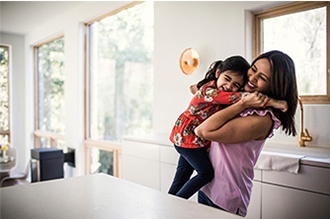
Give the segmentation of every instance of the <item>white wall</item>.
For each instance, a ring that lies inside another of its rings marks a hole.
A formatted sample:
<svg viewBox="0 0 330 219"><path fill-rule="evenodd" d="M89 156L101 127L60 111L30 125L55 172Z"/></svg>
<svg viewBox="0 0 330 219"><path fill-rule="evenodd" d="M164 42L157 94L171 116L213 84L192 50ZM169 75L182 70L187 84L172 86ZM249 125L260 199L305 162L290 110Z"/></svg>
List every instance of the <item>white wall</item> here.
<svg viewBox="0 0 330 219"><path fill-rule="evenodd" d="M155 76L154 109L154 129L156 133L169 133L177 117L186 107L190 99L189 86L198 81L203 77L208 65L215 60L222 59L234 54L241 54L251 61L251 44L252 36L251 15L250 11L254 11L272 4L277 4L279 3L263 2L157 2L155 5ZM268 142L283 146L288 149L304 153L318 152L325 153L324 157L330 155L330 127L329 129L330 119L329 115L330 109L330 104L315 105L304 105L304 125L310 132L313 137L313 142L308 144L310 148L297 148L298 137L287 137L281 130L277 130L274 137ZM197 71L191 76L187 76L181 73L178 60L182 51L188 47L192 47L198 51L200 56L200 65ZM296 120L297 130L299 133L299 117L300 113L297 109Z"/></svg>
<svg viewBox="0 0 330 219"><path fill-rule="evenodd" d="M154 90L154 129L156 133L169 132L171 129L177 117L186 107L190 99L189 86L200 80L204 75L206 69L214 60L221 59L234 54L239 54L244 55L245 51L244 44L244 16L244 10L240 7L234 8L235 3L220 2L157 2L155 5L155 73L154 77L155 83ZM197 71L192 76L187 76L182 73L179 66L179 58L184 49L190 47L196 49L200 56L200 64ZM229 26L226 19L232 20Z"/></svg>
<svg viewBox="0 0 330 219"><path fill-rule="evenodd" d="M222 59L235 54L245 56L247 52L245 46L245 15L244 6L248 5L247 3L237 2L156 2L155 7L155 71L154 121L154 129L156 133L162 133L170 131L177 117L186 107L190 99L189 86L197 82L202 79L209 65L215 60ZM179 59L183 50L188 47L192 47L197 50L200 56L200 64L196 72L192 76L187 76L182 73L179 66Z"/></svg>
<svg viewBox="0 0 330 219"><path fill-rule="evenodd" d="M154 131L158 134L169 133L176 118L187 105L190 98L189 86L202 78L209 64L215 60L225 58L230 55L239 54L245 56L251 61L251 21L246 18L251 18L249 11L271 4L279 4L275 2L179 2L155 1L155 27L154 90ZM13 61L13 65L17 66L13 73L13 83L15 88L13 104L19 106L19 110L14 108L13 119L13 146L19 147L20 153L25 153L26 160L30 155L30 149L33 145L33 46L43 41L59 34L65 34L65 69L66 81L65 85L66 113L66 141L68 146L76 149L77 154L74 175L82 175L84 170L83 143L83 129L84 119L83 114L84 62L84 23L122 6L129 2L104 2L83 2L75 8L63 14L59 14L58 18L51 20L45 25L22 38L17 42L2 34L1 41L7 40L8 44L12 44L13 48L22 49L15 54L22 58ZM330 147L330 135L328 126L330 119L327 115L330 110L329 104L305 106L305 125L310 131L314 138L313 144ZM180 72L179 59L183 50L191 46L198 51L200 56L200 64L196 72L192 76L187 76ZM270 142L288 143L296 148L297 137L286 137L279 131ZM20 113L25 112L24 118ZM22 50L24 42L24 54ZM21 124L25 128L19 128Z"/></svg>

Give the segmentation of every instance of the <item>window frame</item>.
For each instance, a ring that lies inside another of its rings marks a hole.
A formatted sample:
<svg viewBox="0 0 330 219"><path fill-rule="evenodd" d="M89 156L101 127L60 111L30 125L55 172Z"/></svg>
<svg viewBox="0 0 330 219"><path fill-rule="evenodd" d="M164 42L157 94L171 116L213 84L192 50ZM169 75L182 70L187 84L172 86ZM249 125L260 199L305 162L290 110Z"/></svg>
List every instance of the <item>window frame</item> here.
<svg viewBox="0 0 330 219"><path fill-rule="evenodd" d="M88 29L90 25L107 17L118 13L132 7L143 2L133 2L96 18L89 21L85 23L85 70L84 79L85 83L84 88L84 130L84 143L83 141L84 146L85 174L91 174L90 171L91 160L89 155L92 148L94 147L100 150L103 150L113 152L113 176L119 177L119 157L121 153L121 146L116 143L110 141L102 140L95 140L90 138L89 127L89 107L88 109L89 103L89 94L90 90L89 83L89 71L88 73L89 65L89 43L88 45L89 40Z"/></svg>
<svg viewBox="0 0 330 219"><path fill-rule="evenodd" d="M8 52L8 70L7 74L8 82L8 89L7 93L8 99L8 130L0 130L0 135L4 136L8 136L8 141L10 144L11 140L11 122L10 124L11 118L11 99L10 92L11 88L10 84L11 78L10 76L11 72L11 47L10 45L2 44L1 42L0 46L3 47L7 48Z"/></svg>
<svg viewBox="0 0 330 219"><path fill-rule="evenodd" d="M254 38L253 45L253 57L257 57L262 51L262 45L261 47L262 37L261 33L262 29L262 21L265 19L294 13L326 6L327 10L326 11L326 18L327 16L326 25L327 43L326 54L326 73L325 71L326 77L326 83L327 95L299 95L303 103L312 104L330 104L330 43L330 27L329 29L330 23L330 2L322 2L295 2L286 4L279 6L274 7L261 11L254 13L254 21L253 40Z"/></svg>
<svg viewBox="0 0 330 219"><path fill-rule="evenodd" d="M65 135L39 129L38 124L39 117L38 110L39 110L38 105L38 91L39 93L38 86L39 75L38 72L38 47L53 41L59 38L64 37L64 34L60 34L47 40L33 46L34 68L34 130L33 134L34 138L34 148L40 148L40 143L39 139L43 138L47 139L50 143L49 147L57 147L57 143L60 142L64 142L65 145Z"/></svg>

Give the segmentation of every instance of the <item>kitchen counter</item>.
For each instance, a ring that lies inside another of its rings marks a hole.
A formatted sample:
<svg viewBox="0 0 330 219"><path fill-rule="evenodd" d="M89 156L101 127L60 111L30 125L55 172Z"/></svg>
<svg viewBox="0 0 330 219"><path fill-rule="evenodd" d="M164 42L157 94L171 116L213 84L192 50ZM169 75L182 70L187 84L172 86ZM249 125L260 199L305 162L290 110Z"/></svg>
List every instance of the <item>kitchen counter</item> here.
<svg viewBox="0 0 330 219"><path fill-rule="evenodd" d="M0 188L1 206L1 218L23 218L27 219L44 218L52 219L65 218L95 218L99 219L106 218L139 218L143 219L148 218L168 219L216 218L237 219L242 217L177 197L143 186L121 179L116 178L105 174L97 174L93 175L83 176L33 183L28 185Z"/></svg>
<svg viewBox="0 0 330 219"><path fill-rule="evenodd" d="M267 141L258 160L259 165L256 164L251 199L248 209L247 219L309 218L326 218L326 215L330 215L329 203L330 203L330 190L329 186L330 180L330 153L326 149L312 147L300 148L286 144L272 144L271 141ZM127 180L162 191L165 194L170 186L177 167L178 154L169 140L167 135L152 135L154 136L143 137L127 136L123 139L122 150L122 177ZM303 208L300 206L309 206Z"/></svg>
<svg viewBox="0 0 330 219"><path fill-rule="evenodd" d="M169 134L153 134L155 135L139 136L124 136L123 139L126 140L134 141L144 143L158 144L161 145L173 147L173 145L171 141L169 139Z"/></svg>
<svg viewBox="0 0 330 219"><path fill-rule="evenodd" d="M270 143L266 142L266 144L263 150L265 151L272 152L270 151L278 152L286 154L301 155L305 155L305 157L300 160L300 165L306 165L326 168L330 168L330 150L322 148L318 149L308 147L302 148L298 148L298 146L288 146L281 144L277 144L281 146L278 146L274 143ZM145 143L155 144L173 147L172 143L169 140L169 135L165 134L154 134L156 135L144 136L124 136L124 140L128 140L133 141Z"/></svg>

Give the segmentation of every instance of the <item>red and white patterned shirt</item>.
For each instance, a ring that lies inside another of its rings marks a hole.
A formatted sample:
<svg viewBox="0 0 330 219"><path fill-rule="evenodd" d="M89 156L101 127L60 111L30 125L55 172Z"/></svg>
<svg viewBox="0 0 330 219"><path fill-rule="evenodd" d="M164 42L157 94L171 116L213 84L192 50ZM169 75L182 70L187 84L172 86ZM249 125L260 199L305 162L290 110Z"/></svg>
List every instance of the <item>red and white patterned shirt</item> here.
<svg viewBox="0 0 330 219"><path fill-rule="evenodd" d="M203 147L208 148L210 147L210 141L202 139L195 135L194 130L195 128L211 115L216 112L223 108L236 102L241 98L241 92L228 92L220 91L216 86L216 80L204 84L196 93L190 102L188 107L179 117L176 121L174 126L170 135L170 141L177 146L187 148L199 148Z"/></svg>

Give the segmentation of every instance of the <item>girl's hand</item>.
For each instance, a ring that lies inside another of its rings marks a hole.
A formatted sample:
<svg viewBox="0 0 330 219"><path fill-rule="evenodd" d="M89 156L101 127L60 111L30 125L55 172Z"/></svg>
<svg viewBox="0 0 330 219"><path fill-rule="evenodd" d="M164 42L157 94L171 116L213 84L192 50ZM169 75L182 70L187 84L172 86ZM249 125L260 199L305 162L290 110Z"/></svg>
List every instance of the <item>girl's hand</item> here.
<svg viewBox="0 0 330 219"><path fill-rule="evenodd" d="M197 92L198 88L197 89L197 84L194 84L190 86L190 91L193 95Z"/></svg>
<svg viewBox="0 0 330 219"><path fill-rule="evenodd" d="M241 100L245 108L260 108L267 104L269 100L269 97L267 95L263 95L263 94L258 92L254 92L254 93L249 94L242 97Z"/></svg>
<svg viewBox="0 0 330 219"><path fill-rule="evenodd" d="M255 92L248 95L243 96L242 99L243 103L246 108L260 108L273 107L277 109L279 109L283 112L286 112L288 109L288 105L286 101L284 100L276 100L272 98L269 98L268 96L258 92Z"/></svg>
<svg viewBox="0 0 330 219"><path fill-rule="evenodd" d="M288 109L288 105L286 101L282 100L278 100L270 99L270 100L267 106L271 106L275 108L279 109L283 112L286 112Z"/></svg>

